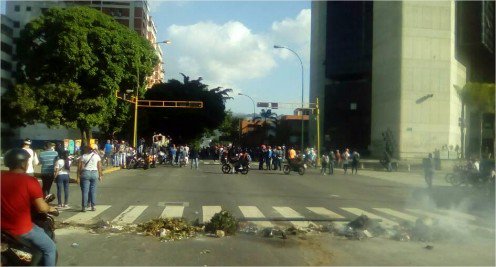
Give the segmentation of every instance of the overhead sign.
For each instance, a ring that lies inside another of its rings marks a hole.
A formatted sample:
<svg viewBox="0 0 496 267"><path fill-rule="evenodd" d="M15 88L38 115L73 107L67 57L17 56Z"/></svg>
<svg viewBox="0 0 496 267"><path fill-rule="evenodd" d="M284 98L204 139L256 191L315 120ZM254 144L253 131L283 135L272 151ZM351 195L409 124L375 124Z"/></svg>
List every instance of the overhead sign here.
<svg viewBox="0 0 496 267"><path fill-rule="evenodd" d="M279 105L278 103L270 102L257 102L257 107L261 108L265 108L278 109Z"/></svg>

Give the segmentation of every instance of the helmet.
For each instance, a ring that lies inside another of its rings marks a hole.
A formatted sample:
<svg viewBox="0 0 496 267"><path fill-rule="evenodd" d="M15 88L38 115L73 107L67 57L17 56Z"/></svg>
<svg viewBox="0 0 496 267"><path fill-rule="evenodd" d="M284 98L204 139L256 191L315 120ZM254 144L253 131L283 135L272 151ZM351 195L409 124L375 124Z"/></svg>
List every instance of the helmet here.
<svg viewBox="0 0 496 267"><path fill-rule="evenodd" d="M29 145L31 145L32 141L28 138L27 137L24 141L24 144Z"/></svg>
<svg viewBox="0 0 496 267"><path fill-rule="evenodd" d="M26 161L30 158L30 154L25 150L20 148L15 148L7 151L4 156L4 165L8 167L9 169L13 169L22 167L22 163Z"/></svg>

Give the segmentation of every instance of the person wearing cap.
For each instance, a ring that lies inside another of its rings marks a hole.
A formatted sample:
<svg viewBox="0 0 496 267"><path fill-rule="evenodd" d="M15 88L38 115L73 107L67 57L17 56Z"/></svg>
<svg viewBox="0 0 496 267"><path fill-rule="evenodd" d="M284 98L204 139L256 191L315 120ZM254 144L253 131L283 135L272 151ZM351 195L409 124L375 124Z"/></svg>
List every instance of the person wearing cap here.
<svg viewBox="0 0 496 267"><path fill-rule="evenodd" d="M59 155L55 150L55 143L48 142L45 146L45 150L41 152L39 156L39 160L41 164L41 169L42 189L45 196L50 194L50 190L54 180L55 176L54 167L56 159Z"/></svg>
<svg viewBox="0 0 496 267"><path fill-rule="evenodd" d="M30 139L28 138L27 137L24 141L22 149L23 149L29 153L30 155L30 157L28 161L28 164L26 172L27 175L34 176L34 166L38 165L39 164L39 160L37 155L30 147L31 143L32 143Z"/></svg>

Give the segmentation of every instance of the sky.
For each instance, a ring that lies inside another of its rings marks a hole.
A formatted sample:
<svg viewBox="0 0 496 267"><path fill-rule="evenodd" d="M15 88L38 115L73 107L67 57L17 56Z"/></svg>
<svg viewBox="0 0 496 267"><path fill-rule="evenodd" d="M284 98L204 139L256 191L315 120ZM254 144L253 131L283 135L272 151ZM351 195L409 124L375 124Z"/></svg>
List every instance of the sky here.
<svg viewBox="0 0 496 267"><path fill-rule="evenodd" d="M233 89L232 98L226 102L226 107L236 113L253 114L253 104L248 97L238 95L239 92L248 95L256 102L301 103L302 79L300 62L296 56L286 49L273 49L274 44L291 48L302 58L304 72L304 90L305 102L308 102L311 17L311 1L177 1L149 0L150 11L158 32L157 41L171 40L172 44L161 44L164 55L165 80L177 79L182 81L181 72L193 79L200 77L211 88L220 87ZM293 114L294 108L274 110L278 115ZM5 12L5 1L1 0L1 13ZM260 112L261 108L256 108L256 113Z"/></svg>
<svg viewBox="0 0 496 267"><path fill-rule="evenodd" d="M304 69L304 80L305 102L308 102L311 16L311 1L305 1L155 1L149 1L151 14L158 32L157 41L171 40L171 44L161 44L164 55L165 80L178 79L182 81L181 72L193 79L200 77L211 88L220 87L233 89L233 99L226 102L226 107L236 113L253 114L253 105L250 99L237 93L249 95L256 102L301 103L301 66L297 57L288 50L272 48L275 44L291 48L301 57ZM294 108L274 110L277 114L292 114ZM256 113L260 112L261 108L256 108Z"/></svg>

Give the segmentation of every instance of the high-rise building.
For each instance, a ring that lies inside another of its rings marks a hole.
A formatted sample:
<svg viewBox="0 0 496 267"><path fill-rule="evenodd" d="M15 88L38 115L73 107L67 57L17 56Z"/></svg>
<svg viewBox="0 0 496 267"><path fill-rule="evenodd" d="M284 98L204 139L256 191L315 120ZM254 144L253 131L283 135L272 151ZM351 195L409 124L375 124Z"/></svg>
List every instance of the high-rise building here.
<svg viewBox="0 0 496 267"><path fill-rule="evenodd" d="M20 35L20 31L31 21L40 16L50 8L55 7L87 6L99 10L108 15L113 17L116 21L133 30L143 37L150 41L154 48L159 59L159 64L155 66L153 74L148 79L147 86L150 87L154 84L162 82L164 78L162 51L156 40L157 31L149 11L148 1L144 0L128 1L74 1L6 1L6 14L2 16L2 93L5 91L4 87L14 83L16 64L15 44ZM43 140L53 140L67 138L75 138L79 137L79 132L66 129L49 129L43 123L15 129L9 129L6 125L2 125L2 137L10 136L12 140L27 138ZM16 131L15 137L12 137L11 131Z"/></svg>
<svg viewBox="0 0 496 267"><path fill-rule="evenodd" d="M323 104L321 110L321 134L326 148L354 148L379 156L383 155L384 147L383 132L390 128L395 140L395 156L402 158L423 157L428 153L438 149L461 146L461 136L459 122L461 111L461 103L454 86L463 87L467 79L494 81L494 1L480 1L470 10L458 1L345 2L326 2L314 1L312 5L312 29L310 99L318 97ZM477 42L464 44L477 47L462 55L463 40ZM462 36L460 29L479 37ZM311 138L315 138L315 127L311 127ZM475 29L473 21L479 22Z"/></svg>

